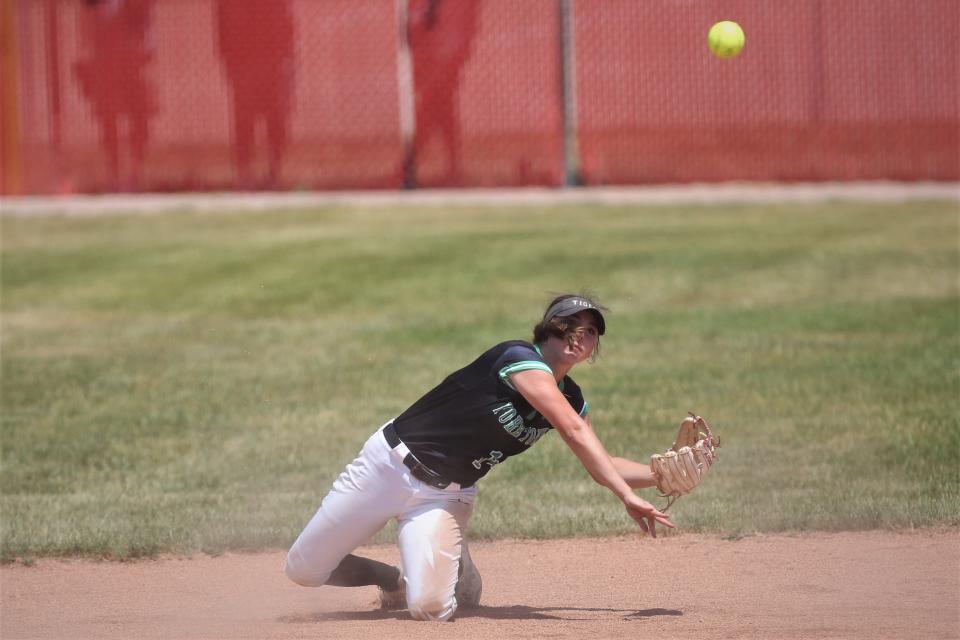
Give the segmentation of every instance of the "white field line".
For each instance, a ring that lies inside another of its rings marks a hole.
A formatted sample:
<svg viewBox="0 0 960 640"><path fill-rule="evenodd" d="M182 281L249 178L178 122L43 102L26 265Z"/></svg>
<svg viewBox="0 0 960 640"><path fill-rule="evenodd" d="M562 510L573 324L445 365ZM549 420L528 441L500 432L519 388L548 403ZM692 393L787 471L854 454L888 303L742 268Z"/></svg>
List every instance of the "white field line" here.
<svg viewBox="0 0 960 640"><path fill-rule="evenodd" d="M0 216L91 216L109 214L157 214L176 211L209 213L287 209L309 209L330 206L384 207L409 206L505 206L586 203L602 205L681 205L811 203L834 201L877 202L900 202L920 200L946 200L960 203L960 183L952 182L899 183L895 182L859 182L855 183L815 183L781 184L737 183L619 187L495 189L467 189L449 190L238 193L122 194L111 195L33 196L0 198Z"/></svg>

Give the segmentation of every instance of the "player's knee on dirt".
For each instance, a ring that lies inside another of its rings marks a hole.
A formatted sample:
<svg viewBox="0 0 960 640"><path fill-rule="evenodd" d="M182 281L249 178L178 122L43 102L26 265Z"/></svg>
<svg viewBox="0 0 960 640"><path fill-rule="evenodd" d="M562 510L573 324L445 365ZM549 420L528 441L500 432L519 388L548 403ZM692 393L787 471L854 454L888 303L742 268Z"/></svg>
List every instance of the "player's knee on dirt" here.
<svg viewBox="0 0 960 640"><path fill-rule="evenodd" d="M423 596L411 598L408 591L408 600L407 604L410 615L416 620L425 621L447 621L451 619L456 611L457 607L456 599L448 595L441 597L423 597Z"/></svg>
<svg viewBox="0 0 960 640"><path fill-rule="evenodd" d="M292 550L287 554L284 571L288 578L295 583L301 586L310 587L316 587L324 585L329 577L329 572L318 572L307 563L303 559L300 555Z"/></svg>

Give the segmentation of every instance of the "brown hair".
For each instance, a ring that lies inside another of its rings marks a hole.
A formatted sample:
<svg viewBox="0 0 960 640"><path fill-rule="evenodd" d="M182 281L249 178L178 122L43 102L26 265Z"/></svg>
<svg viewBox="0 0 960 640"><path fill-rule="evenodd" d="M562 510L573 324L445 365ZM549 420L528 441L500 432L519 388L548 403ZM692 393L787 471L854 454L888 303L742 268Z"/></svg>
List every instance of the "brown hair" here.
<svg viewBox="0 0 960 640"><path fill-rule="evenodd" d="M532 343L541 344L551 336L563 339L572 344L576 333L581 329L582 324L576 317L572 316L555 316L551 318L544 318L534 326ZM581 298L589 302L599 309L606 311L607 308L598 303L594 296L583 294L563 294L557 296L546 305L544 314L561 301L572 298ZM599 356L600 346L599 336L597 346L590 358L591 363Z"/></svg>

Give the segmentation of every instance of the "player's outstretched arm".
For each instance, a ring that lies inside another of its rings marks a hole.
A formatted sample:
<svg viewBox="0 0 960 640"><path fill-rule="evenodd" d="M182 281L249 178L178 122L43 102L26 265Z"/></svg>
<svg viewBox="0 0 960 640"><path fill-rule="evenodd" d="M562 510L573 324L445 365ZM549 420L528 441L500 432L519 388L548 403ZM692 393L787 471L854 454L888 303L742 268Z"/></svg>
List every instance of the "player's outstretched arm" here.
<svg viewBox="0 0 960 640"><path fill-rule="evenodd" d="M630 516L645 530L656 536L655 524L659 522L663 526L674 527L667 516L635 494L628 483L619 472L589 423L574 411L557 387L556 380L547 372L540 370L526 370L510 375L510 383L539 412L549 421L595 481L610 490L622 500Z"/></svg>
<svg viewBox="0 0 960 640"><path fill-rule="evenodd" d="M656 487L656 477L649 465L624 458L611 456L611 461L619 474L632 489L639 489L652 487ZM583 419L592 427L592 423L588 414Z"/></svg>
<svg viewBox="0 0 960 640"><path fill-rule="evenodd" d="M652 487L656 487L656 476L648 465L624 458L618 457L611 457L611 460L618 472L632 489L639 489Z"/></svg>

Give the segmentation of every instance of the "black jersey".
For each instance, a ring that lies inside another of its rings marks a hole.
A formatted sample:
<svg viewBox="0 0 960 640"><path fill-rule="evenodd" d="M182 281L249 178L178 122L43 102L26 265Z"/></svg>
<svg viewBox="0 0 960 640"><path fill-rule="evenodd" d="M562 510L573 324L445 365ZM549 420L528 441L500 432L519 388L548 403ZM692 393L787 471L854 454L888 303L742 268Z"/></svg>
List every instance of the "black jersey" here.
<svg viewBox="0 0 960 640"><path fill-rule="evenodd" d="M526 450L552 428L548 421L534 409L510 383L508 378L510 374L529 369L538 369L553 373L536 346L520 340L498 344L483 354L472 363L450 375L395 419L394 426L399 437L422 463L450 480L466 486L472 484L488 472L492 466ZM587 414L588 406L578 385L566 375L558 385L573 409L582 416Z"/></svg>

